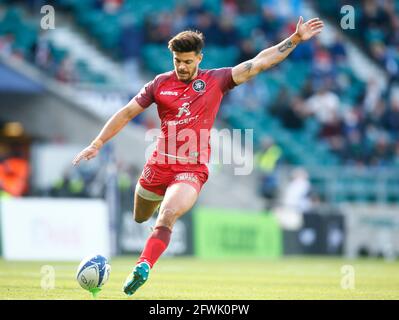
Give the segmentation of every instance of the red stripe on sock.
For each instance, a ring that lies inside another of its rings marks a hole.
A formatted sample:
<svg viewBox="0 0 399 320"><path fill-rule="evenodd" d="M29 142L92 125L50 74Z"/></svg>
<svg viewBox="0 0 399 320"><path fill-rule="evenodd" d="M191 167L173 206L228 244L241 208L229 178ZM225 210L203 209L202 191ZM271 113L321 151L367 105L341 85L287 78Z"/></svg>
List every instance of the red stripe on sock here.
<svg viewBox="0 0 399 320"><path fill-rule="evenodd" d="M147 241L143 251L138 261L139 262L146 262L150 265L151 269L155 263L166 249L170 241L171 231L168 227L160 226L155 228L155 229Z"/></svg>

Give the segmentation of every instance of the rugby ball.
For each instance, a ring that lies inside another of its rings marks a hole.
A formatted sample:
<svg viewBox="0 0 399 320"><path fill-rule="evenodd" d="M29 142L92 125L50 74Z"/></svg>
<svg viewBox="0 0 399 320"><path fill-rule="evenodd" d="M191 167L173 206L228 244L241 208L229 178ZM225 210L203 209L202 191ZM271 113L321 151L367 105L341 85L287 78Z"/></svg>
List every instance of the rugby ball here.
<svg viewBox="0 0 399 320"><path fill-rule="evenodd" d="M82 260L80 264L77 269L76 278L81 287L86 290L91 291L95 289L99 289L108 281L111 269L107 259L101 255L91 255Z"/></svg>

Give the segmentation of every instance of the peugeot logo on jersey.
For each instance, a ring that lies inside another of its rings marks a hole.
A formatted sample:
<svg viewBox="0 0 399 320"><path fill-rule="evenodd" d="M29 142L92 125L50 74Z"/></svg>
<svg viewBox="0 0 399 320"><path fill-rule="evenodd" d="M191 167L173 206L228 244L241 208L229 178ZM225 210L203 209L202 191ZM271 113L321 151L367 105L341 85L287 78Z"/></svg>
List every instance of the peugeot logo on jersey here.
<svg viewBox="0 0 399 320"><path fill-rule="evenodd" d="M202 80L195 80L193 83L192 88L193 86L194 91L199 92L204 91L206 86L205 82Z"/></svg>
<svg viewBox="0 0 399 320"><path fill-rule="evenodd" d="M191 113L188 108L190 104L186 102L180 107L179 106L179 111L176 117L181 117L184 112L186 116L187 114L187 116L191 114Z"/></svg>

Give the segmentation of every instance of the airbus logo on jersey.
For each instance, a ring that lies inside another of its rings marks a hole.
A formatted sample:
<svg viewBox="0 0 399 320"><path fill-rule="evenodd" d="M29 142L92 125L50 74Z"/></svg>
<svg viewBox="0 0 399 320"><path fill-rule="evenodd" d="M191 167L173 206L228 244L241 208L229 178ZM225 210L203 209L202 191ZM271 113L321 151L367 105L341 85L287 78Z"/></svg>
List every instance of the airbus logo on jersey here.
<svg viewBox="0 0 399 320"><path fill-rule="evenodd" d="M178 92L168 91L162 91L161 90L160 95L175 96L178 96Z"/></svg>

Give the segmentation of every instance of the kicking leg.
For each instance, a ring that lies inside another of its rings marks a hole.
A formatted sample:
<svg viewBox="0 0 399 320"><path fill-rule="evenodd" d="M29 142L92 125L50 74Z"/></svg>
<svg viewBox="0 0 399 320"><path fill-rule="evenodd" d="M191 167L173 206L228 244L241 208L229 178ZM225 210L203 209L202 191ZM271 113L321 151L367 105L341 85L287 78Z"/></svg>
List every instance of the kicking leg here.
<svg viewBox="0 0 399 320"><path fill-rule="evenodd" d="M198 194L195 188L191 185L184 183L175 183L167 188L164 200L161 205L160 211L157 219L155 228L160 227L166 227L172 230L176 220L190 210L193 206L198 198Z"/></svg>
<svg viewBox="0 0 399 320"><path fill-rule="evenodd" d="M150 265L151 269L159 257L166 249L169 243L172 230L176 220L190 210L198 198L198 193L194 187L185 183L177 183L170 186L166 191L164 200L161 205L153 234L149 238L142 254L139 259L139 262L146 262Z"/></svg>
<svg viewBox="0 0 399 320"><path fill-rule="evenodd" d="M161 255L166 249L169 243L172 229L177 219L190 210L198 198L198 192L193 186L185 183L174 183L166 191L164 199L161 205L155 228L153 232L147 241L144 249L133 272L126 281L124 287L124 292L129 295L132 295L139 287L143 285L148 278L149 271Z"/></svg>

